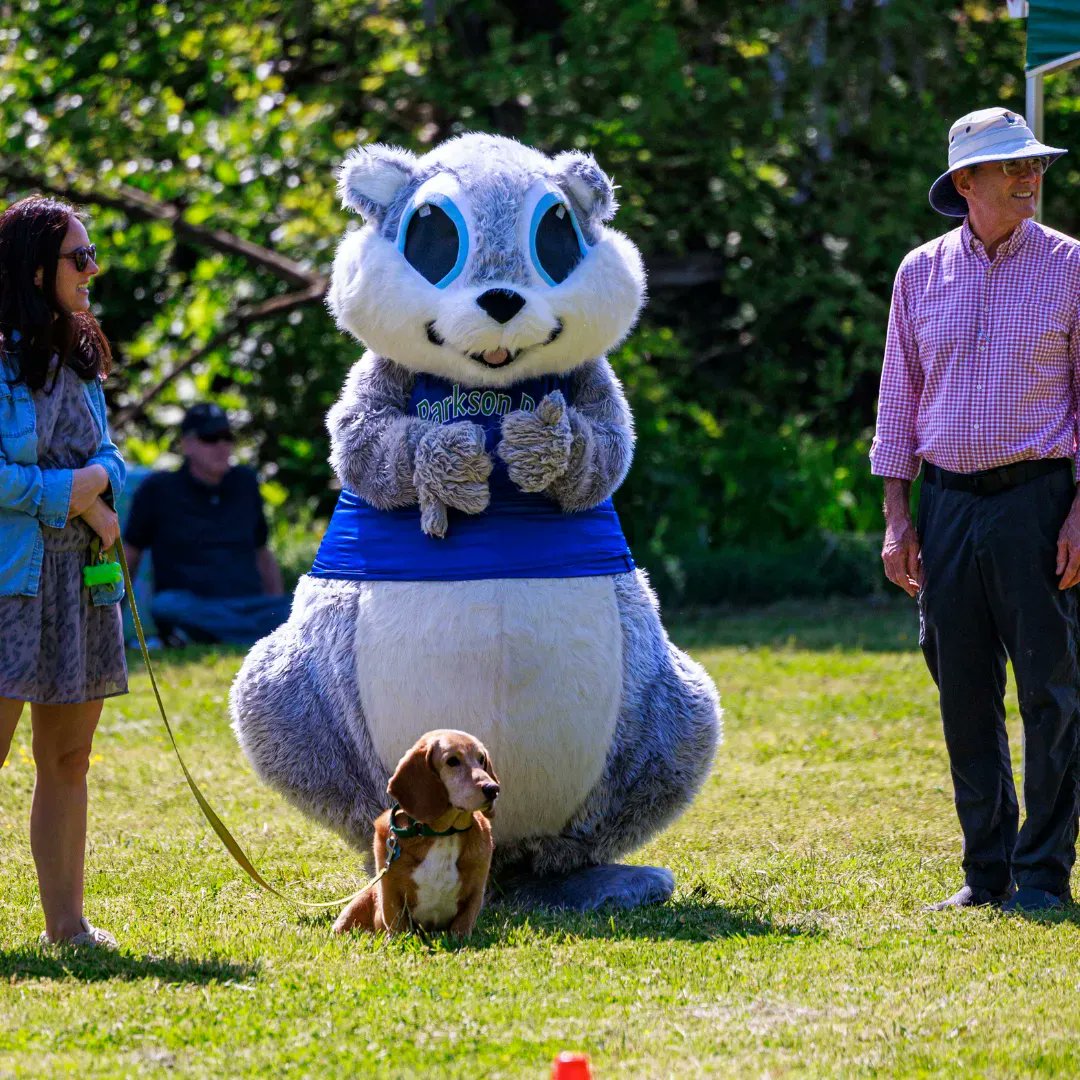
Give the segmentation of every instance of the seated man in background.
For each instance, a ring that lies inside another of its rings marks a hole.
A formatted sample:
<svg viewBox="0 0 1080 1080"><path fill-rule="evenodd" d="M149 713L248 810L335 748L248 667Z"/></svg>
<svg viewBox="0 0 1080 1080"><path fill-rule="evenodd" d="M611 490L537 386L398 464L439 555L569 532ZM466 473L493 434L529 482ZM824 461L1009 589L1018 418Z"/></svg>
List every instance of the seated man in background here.
<svg viewBox="0 0 1080 1080"><path fill-rule="evenodd" d="M154 579L153 618L165 640L179 645L188 642L249 644L270 633L288 617L292 599L285 595L279 566L267 545L268 531L256 475L250 468L231 464L233 437L226 413L217 405L202 402L189 408L181 423L181 448L185 462L177 471L153 473L135 491L123 538L133 579L144 552L150 551Z"/></svg>

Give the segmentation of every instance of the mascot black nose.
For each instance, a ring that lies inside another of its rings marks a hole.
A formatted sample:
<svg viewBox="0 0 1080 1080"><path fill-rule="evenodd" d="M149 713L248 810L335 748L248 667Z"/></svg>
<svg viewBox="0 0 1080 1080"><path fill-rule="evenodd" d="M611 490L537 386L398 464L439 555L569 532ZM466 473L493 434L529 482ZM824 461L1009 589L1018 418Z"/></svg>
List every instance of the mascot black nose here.
<svg viewBox="0 0 1080 1080"><path fill-rule="evenodd" d="M525 304L525 299L515 292L505 289L492 289L482 293L475 302L490 316L500 324L504 324L514 317Z"/></svg>

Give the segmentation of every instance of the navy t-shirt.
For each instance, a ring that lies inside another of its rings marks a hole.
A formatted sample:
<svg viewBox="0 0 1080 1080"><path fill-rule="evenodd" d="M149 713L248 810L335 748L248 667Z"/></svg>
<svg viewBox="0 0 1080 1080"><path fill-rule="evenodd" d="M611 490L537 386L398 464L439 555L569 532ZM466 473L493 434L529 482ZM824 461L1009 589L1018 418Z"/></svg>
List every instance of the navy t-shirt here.
<svg viewBox="0 0 1080 1080"><path fill-rule="evenodd" d="M255 472L241 465L231 468L219 486L211 487L193 478L186 463L178 471L151 473L135 491L123 540L151 554L155 592L180 588L208 598L260 595L263 590L255 559L256 550L265 546L269 535Z"/></svg>
<svg viewBox="0 0 1080 1080"><path fill-rule="evenodd" d="M343 490L311 571L312 576L366 580L474 580L492 578L545 578L605 575L628 572L635 567L610 498L591 510L568 513L544 493L522 493L510 480L504 463L494 452L501 435L501 418L513 410L533 411L545 395L559 388L568 399L569 377L546 376L499 389L472 389L423 373L416 378L408 407L409 414L436 423L471 422L483 427L493 468L489 481L491 501L484 513L472 516L450 508L448 532L444 538L429 537L421 531L419 506L380 511L348 489Z"/></svg>

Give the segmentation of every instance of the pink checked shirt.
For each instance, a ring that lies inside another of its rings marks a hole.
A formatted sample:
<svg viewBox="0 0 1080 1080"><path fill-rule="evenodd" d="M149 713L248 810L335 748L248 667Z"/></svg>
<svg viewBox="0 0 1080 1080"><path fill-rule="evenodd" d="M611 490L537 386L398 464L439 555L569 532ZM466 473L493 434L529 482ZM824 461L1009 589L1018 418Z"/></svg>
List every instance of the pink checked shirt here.
<svg viewBox="0 0 1080 1080"><path fill-rule="evenodd" d="M876 434L870 453L873 475L914 480L923 459L949 471L969 473L1027 459L1076 456L1078 448L1078 392L1080 385L1080 241L1025 219L999 248L992 264L965 220L962 226L910 252L901 264L894 283L881 383Z"/></svg>

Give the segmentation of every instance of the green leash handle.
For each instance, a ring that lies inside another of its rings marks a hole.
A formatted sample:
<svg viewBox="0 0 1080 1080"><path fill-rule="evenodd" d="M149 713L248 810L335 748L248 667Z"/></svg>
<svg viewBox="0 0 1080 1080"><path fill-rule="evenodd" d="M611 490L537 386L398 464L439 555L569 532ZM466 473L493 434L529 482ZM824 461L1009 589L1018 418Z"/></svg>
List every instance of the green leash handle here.
<svg viewBox="0 0 1080 1080"><path fill-rule="evenodd" d="M151 663L136 603L129 569L122 541L118 538L115 547L142 655L154 693L159 711L178 761L194 797L207 820L233 858L251 879L262 888L290 904L311 909L322 909L339 907L348 903L361 893L376 884L386 872L386 868L371 881L351 895L337 900L315 903L289 896L271 885L257 870L239 844L205 798L192 777L181 755L165 710Z"/></svg>

